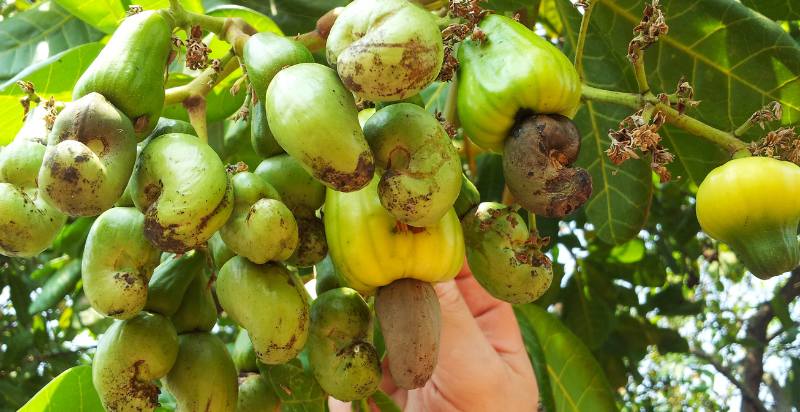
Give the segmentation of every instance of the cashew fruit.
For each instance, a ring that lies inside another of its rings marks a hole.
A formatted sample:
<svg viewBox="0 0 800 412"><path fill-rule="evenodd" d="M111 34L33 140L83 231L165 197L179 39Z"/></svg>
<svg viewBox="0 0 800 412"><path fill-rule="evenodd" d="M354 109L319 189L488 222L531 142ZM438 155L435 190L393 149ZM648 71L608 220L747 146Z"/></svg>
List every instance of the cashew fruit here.
<svg viewBox="0 0 800 412"><path fill-rule="evenodd" d="M367 188L348 194L328 189L324 210L324 222L329 250L333 262L347 285L366 295L372 294L377 287L386 285L397 279L412 278L428 282L446 281L455 277L462 265L464 256L464 245L461 225L452 207L437 224L421 228L410 228L403 225L381 206L377 190L380 177L376 176Z"/></svg>
<svg viewBox="0 0 800 412"><path fill-rule="evenodd" d="M366 398L376 390L381 380L380 356L371 342L372 329L370 308L356 290L348 288L338 288L323 293L312 303L309 339L308 343L310 364L316 378L322 388L334 398L344 401L352 401Z"/></svg>
<svg viewBox="0 0 800 412"><path fill-rule="evenodd" d="M252 146L250 138L251 134L251 121L239 120L227 121L223 138L223 145L221 158L225 164L236 164L241 161L246 164L249 170L255 169L262 160L262 156L258 155Z"/></svg>
<svg viewBox="0 0 800 412"><path fill-rule="evenodd" d="M67 216L44 200L38 185L37 176L46 150L45 146L27 138L19 136L7 146L0 148L0 217L0 254L17 257L33 257L50 247L66 221Z"/></svg>
<svg viewBox="0 0 800 412"><path fill-rule="evenodd" d="M286 154L281 154L263 160L255 170L254 173L263 179L278 191L280 198L296 217L313 217L317 209L321 207L325 200L325 186L310 175L296 159Z"/></svg>
<svg viewBox="0 0 800 412"><path fill-rule="evenodd" d="M480 203L480 194L476 187L465 174L462 174L461 188L457 199L454 204L454 208L459 218L462 219L466 216L469 211Z"/></svg>
<svg viewBox="0 0 800 412"><path fill-rule="evenodd" d="M50 110L43 104L38 104L25 115L23 125L15 136L14 140L26 140L45 145L47 144L50 129L47 124L47 118L51 115Z"/></svg>
<svg viewBox="0 0 800 412"><path fill-rule="evenodd" d="M398 103L379 110L369 118L364 127L364 134L374 154L376 166L382 170L378 191L381 203L399 221L414 227L422 227L437 224L445 214L451 210L460 190L461 160L447 133L437 119L420 107L409 103Z"/></svg>
<svg viewBox="0 0 800 412"><path fill-rule="evenodd" d="M299 239L297 248L286 262L297 267L310 267L324 259L328 252L327 242L325 236L325 230L322 220L316 217L301 217L297 219Z"/></svg>
<svg viewBox="0 0 800 412"><path fill-rule="evenodd" d="M238 255L230 260L221 268L216 284L216 290L220 305L239 326L247 329L258 359L265 364L278 364L287 362L296 356L305 345L308 335L308 320L309 304L302 283L285 268L277 264L257 265ZM254 308L265 308L262 310L254 310Z"/></svg>
<svg viewBox="0 0 800 412"><path fill-rule="evenodd" d="M391 101L403 99L416 94L437 78L443 62L444 51L441 33L433 14L406 0L356 0L346 6L333 25L327 39L327 58L329 63L335 67L344 84L358 96L371 101Z"/></svg>
<svg viewBox="0 0 800 412"><path fill-rule="evenodd" d="M140 154L134 169L131 192L135 206L145 214L145 236L161 250L179 253L192 249L206 242L229 218L233 208L233 192L228 175L222 162L214 151L196 137L179 133L172 133L156 137L149 141Z"/></svg>
<svg viewBox="0 0 800 412"><path fill-rule="evenodd" d="M172 369L178 355L179 344L176 332L169 320L161 315L143 312L128 320L118 320L111 324L99 341L92 365L92 381L106 411L114 412L153 411L158 405L159 388L154 381L163 377Z"/></svg>
<svg viewBox="0 0 800 412"><path fill-rule="evenodd" d="M217 307L211 291L210 274L208 268L204 266L202 270L194 274L192 281L188 286L183 296L180 306L176 312L172 315L171 319L178 333L195 332L210 332L216 323L218 316Z"/></svg>
<svg viewBox="0 0 800 412"><path fill-rule="evenodd" d="M380 323L381 331L385 342L390 372L395 383L399 388L412 389L423 387L430 378L437 363L440 343L441 327L441 313L437 295L430 283L412 279L399 279L386 286L379 288L375 300L375 311Z"/></svg>
<svg viewBox="0 0 800 412"><path fill-rule="evenodd" d="M182 120L160 117L155 127L148 136L148 138L154 138L163 135L173 133L181 133L196 136L196 132L193 126L189 123Z"/></svg>
<svg viewBox="0 0 800 412"><path fill-rule="evenodd" d="M202 271L206 264L206 255L197 251L191 251L180 256L169 256L156 267L150 280L148 286L147 302L145 306L146 310L152 313L158 313L171 318L178 310L185 293L196 273Z"/></svg>
<svg viewBox="0 0 800 412"><path fill-rule="evenodd" d="M44 199L67 215L74 216L95 216L112 207L122 195L131 175L136 157L136 140L130 120L100 94L90 93L68 105L56 118L48 139L48 145L38 179Z"/></svg>
<svg viewBox="0 0 800 412"><path fill-rule="evenodd" d="M231 258L236 255L225 243L222 239L218 231L208 240L208 249L211 256L214 267L217 271Z"/></svg>
<svg viewBox="0 0 800 412"><path fill-rule="evenodd" d="M251 103L250 110L250 142L255 153L263 158L267 158L273 156L284 153L284 149L280 146L269 128L264 100L263 97L255 103Z"/></svg>
<svg viewBox="0 0 800 412"><path fill-rule="evenodd" d="M592 182L590 174L585 169L571 166L578 158L581 137L573 122L566 117L559 115L535 115L526 118L515 125L505 143L503 162L503 169L507 187L518 203L528 210L538 215L554 218L560 218L572 213L586 202L592 193Z"/></svg>
<svg viewBox="0 0 800 412"><path fill-rule="evenodd" d="M278 412L280 409L280 400L268 382L259 374L251 374L242 379L239 385L237 412Z"/></svg>
<svg viewBox="0 0 800 412"><path fill-rule="evenodd" d="M255 263L262 264L268 261L282 261L288 259L294 252L298 244L298 233L297 222L289 209L281 201L277 191L262 179L250 172L241 172L233 176L234 198L235 205L231 219L219 230L220 236L233 252L250 260Z"/></svg>
<svg viewBox="0 0 800 412"><path fill-rule="evenodd" d="M514 20L501 15L490 14L483 18L478 27L484 34L483 40L464 40L458 49L459 70L458 75L458 112L464 132L478 145L485 149L499 153L503 152L503 143L520 112L527 112L573 116L578 108L581 92L581 83L577 73L569 59L551 43Z"/></svg>
<svg viewBox="0 0 800 412"><path fill-rule="evenodd" d="M133 124L136 134L141 140L151 132L157 123L163 107L165 94L164 87L165 71L169 55L172 49L172 31L174 22L167 10L157 10L138 13L125 18L96 58L80 77L75 85L72 94L75 100L93 92L100 93L127 116Z"/></svg>
<svg viewBox="0 0 800 412"><path fill-rule="evenodd" d="M712 238L728 244L741 262L758 278L767 279L794 269L800 262L800 247L797 236L798 223L800 219L800 167L790 162L764 157L747 157L732 160L712 170L704 179L697 191L696 214L701 227Z"/></svg>
<svg viewBox="0 0 800 412"><path fill-rule="evenodd" d="M493 297L515 304L529 303L536 300L544 294L550 287L553 277L550 259L541 252L537 239L531 236L524 221L515 211L500 203L485 202L470 211L463 221L467 260L474 277Z"/></svg>
<svg viewBox="0 0 800 412"><path fill-rule="evenodd" d="M237 370L241 373L244 372L258 372L258 369L255 352L247 330L242 328L237 335L234 344L232 352L232 357Z"/></svg>
<svg viewBox="0 0 800 412"><path fill-rule="evenodd" d="M236 369L224 343L217 336L204 332L183 334L179 336L179 350L174 365L167 375L163 380L164 386L176 399L176 410L184 412L232 412L236 410L238 391L238 382Z"/></svg>
<svg viewBox="0 0 800 412"><path fill-rule="evenodd" d="M94 222L89 232L84 249L82 261L82 270L83 288L87 298L94 309L104 315L120 319L132 318L144 308L148 298L148 283L160 259L160 253L147 240L144 235L145 218L136 208L112 208L100 215Z"/></svg>
<svg viewBox="0 0 800 412"><path fill-rule="evenodd" d="M359 125L357 109L352 94L344 87L334 71L326 66L314 63L302 63L281 70L270 83L266 94L267 116L270 128L276 140L287 153L299 161L306 171L332 189L348 192L360 189L369 183L374 171L374 159Z"/></svg>
<svg viewBox="0 0 800 412"><path fill-rule="evenodd" d="M289 38L270 32L260 32L251 36L244 45L242 59L247 70L248 78L259 101L264 100L268 86L277 73L284 68L301 63L314 63L314 58L310 51L302 44Z"/></svg>

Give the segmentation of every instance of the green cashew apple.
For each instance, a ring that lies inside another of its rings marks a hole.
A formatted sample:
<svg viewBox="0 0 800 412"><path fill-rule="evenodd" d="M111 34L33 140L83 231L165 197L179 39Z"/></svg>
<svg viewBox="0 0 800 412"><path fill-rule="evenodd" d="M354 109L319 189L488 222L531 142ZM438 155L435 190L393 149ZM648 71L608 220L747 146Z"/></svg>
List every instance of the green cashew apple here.
<svg viewBox="0 0 800 412"><path fill-rule="evenodd" d="M127 117L98 93L91 93L69 104L56 118L49 136L48 146L38 178L44 199L67 215L74 216L95 216L112 207L122 195L130 177L136 158L136 140L132 126Z"/></svg>
<svg viewBox="0 0 800 412"><path fill-rule="evenodd" d="M454 208L459 218L462 219L466 216L468 212L480 203L480 194L476 187L465 174L462 174L462 180L460 192L454 204Z"/></svg>
<svg viewBox="0 0 800 412"><path fill-rule="evenodd" d="M262 158L266 158L284 153L284 149L279 145L271 131L268 122L264 97L250 105L250 142L255 153Z"/></svg>
<svg viewBox="0 0 800 412"><path fill-rule="evenodd" d="M276 412L280 411L280 400L275 392L266 380L259 374L251 374L242 379L239 385L237 412Z"/></svg>
<svg viewBox="0 0 800 412"><path fill-rule="evenodd" d="M145 310L153 313L157 313L170 317L176 313L181 305L184 294L197 273L203 270L206 265L206 255L197 251L191 251L180 256L170 256L159 264L154 271L148 285L148 292Z"/></svg>
<svg viewBox="0 0 800 412"><path fill-rule="evenodd" d="M230 260L221 268L216 284L216 290L220 305L236 323L247 330L258 358L262 362L268 364L281 364L293 359L305 345L308 336L309 306L303 284L284 267L276 264L257 265L238 255Z"/></svg>
<svg viewBox="0 0 800 412"><path fill-rule="evenodd" d="M346 86L360 97L372 101L389 101L400 100L416 94L437 78L443 62L444 50L440 29L433 14L407 0L356 0L346 6L333 25L327 39L327 58L329 63L335 67Z"/></svg>
<svg viewBox="0 0 800 412"><path fill-rule="evenodd" d="M188 122L182 120L160 117L153 131L149 134L147 138L150 139L163 135L173 133L181 133L196 136L196 132L193 126Z"/></svg>
<svg viewBox="0 0 800 412"><path fill-rule="evenodd" d="M314 273L316 281L315 286L316 295L318 296L327 291L330 290L346 286L337 271L337 270L329 253L325 258L314 266Z"/></svg>
<svg viewBox="0 0 800 412"><path fill-rule="evenodd" d="M314 63L314 58L310 51L302 44L289 38L269 32L261 32L253 35L248 39L244 46L242 59L247 70L248 78L258 100L264 100L268 86L277 73L284 68L301 63Z"/></svg>
<svg viewBox="0 0 800 412"><path fill-rule="evenodd" d="M178 411L187 412L236 412L238 389L237 373L232 360L223 342L216 336L206 332L199 332L179 335L179 350L174 365L167 375L163 380L164 387L175 397Z"/></svg>
<svg viewBox="0 0 800 412"><path fill-rule="evenodd" d="M286 262L297 267L310 267L321 261L327 255L328 249L325 234L325 229L322 220L316 217L298 217L297 222L299 237L298 247Z"/></svg>
<svg viewBox="0 0 800 412"><path fill-rule="evenodd" d="M296 217L314 217L317 209L321 207L325 200L325 186L308 173L296 159L286 154L281 154L265 159L259 164L254 173L263 179L278 191L281 199Z"/></svg>
<svg viewBox="0 0 800 412"><path fill-rule="evenodd" d="M518 122L511 131L505 143L503 162L503 169L507 187L518 203L528 210L538 215L554 218L561 218L573 212L585 203L592 194L592 182L590 174L585 169L571 166L578 158L581 137L573 122L566 117L559 115L533 115Z"/></svg>
<svg viewBox="0 0 800 412"><path fill-rule="evenodd" d="M82 266L83 289L92 307L101 314L119 319L127 319L133 317L144 308L148 298L148 283L160 259L160 253L144 236L145 217L136 208L112 208L100 215L95 221L90 229L83 253Z"/></svg>
<svg viewBox="0 0 800 412"><path fill-rule="evenodd" d="M369 396L377 389L381 379L381 369L379 355L371 342L372 327L370 307L355 290L348 288L338 288L323 293L312 303L309 342L309 360L315 377L325 391L335 398L344 401L360 400Z"/></svg>
<svg viewBox="0 0 800 412"><path fill-rule="evenodd" d="M208 248L214 267L217 271L230 259L236 255L225 243L218 231L208 240Z"/></svg>
<svg viewBox="0 0 800 412"><path fill-rule="evenodd" d="M253 346L248 333L246 329L241 328L234 342L232 353L232 358L237 369L240 373L247 372L258 372L257 360Z"/></svg>
<svg viewBox="0 0 800 412"><path fill-rule="evenodd" d="M485 202L473 209L462 221L468 263L476 280L494 297L515 304L529 303L538 299L549 289L553 278L553 274L550 259L541 252L538 239L531 236L525 223L515 211L499 203Z"/></svg>
<svg viewBox="0 0 800 412"><path fill-rule="evenodd" d="M289 209L281 201L277 191L262 179L250 172L241 172L233 176L234 198L235 206L231 218L219 231L222 239L235 253L248 259L257 264L262 264L268 261L282 261L288 259L294 252L298 244L298 229L296 220Z"/></svg>
<svg viewBox="0 0 800 412"><path fill-rule="evenodd" d="M344 87L334 71L326 66L314 63L302 63L281 70L270 83L266 95L267 115L269 126L276 140L287 153L299 161L306 171L332 189L347 192L358 190L368 184L374 172L374 159L358 122L358 114L353 95Z"/></svg>
<svg viewBox="0 0 800 412"><path fill-rule="evenodd" d="M141 140L151 132L157 123L163 107L165 94L164 86L166 65L172 48L172 32L174 21L167 10L141 12L125 18L96 58L78 80L73 90L73 99L77 99L94 92L100 93L124 113L133 123L136 134Z"/></svg>
<svg viewBox="0 0 800 412"><path fill-rule="evenodd" d="M51 113L50 109L43 104L38 104L26 114L23 125L16 135L14 140L20 139L46 145L48 140L48 136L50 131L47 120Z"/></svg>
<svg viewBox="0 0 800 412"><path fill-rule="evenodd" d="M117 320L108 328L99 341L92 365L92 381L106 411L114 412L141 411L153 411L158 405L159 388L154 381L163 377L172 369L178 355L179 344L176 332L169 320L161 315L143 312L132 318L124 321Z"/></svg>
<svg viewBox="0 0 800 412"><path fill-rule="evenodd" d="M221 158L225 164L237 164L239 161L245 163L251 170L258 166L263 157L257 154L252 145L250 140L251 130L251 122L243 120L233 120L226 123L225 132L223 138L223 145Z"/></svg>
<svg viewBox="0 0 800 412"><path fill-rule="evenodd" d="M36 179L46 151L45 146L34 141L35 138L28 139L23 135L19 135L12 143L5 147L0 148L0 217L0 254L17 257L32 257L39 254L50 246L66 222L67 216L44 200Z"/></svg>
<svg viewBox="0 0 800 412"><path fill-rule="evenodd" d="M204 244L229 218L233 209L233 192L229 177L221 160L211 148L194 136L178 133L171 133L153 138L144 148L136 162L131 188L131 192L135 206L145 214L145 236L161 250L181 253Z"/></svg>
<svg viewBox="0 0 800 412"><path fill-rule="evenodd" d="M767 279L792 270L800 264L800 243L797 236L798 223L800 219L800 167L793 163L765 157L747 157L731 160L711 171L699 186L697 193L697 217L703 231L713 238L728 244L737 257L751 273L761 279Z"/></svg>
<svg viewBox="0 0 800 412"><path fill-rule="evenodd" d="M179 334L189 332L210 332L216 323L218 316L217 307L211 291L210 272L208 267L204 266L200 271L194 273L192 281L188 286L183 296L180 306L176 312L172 315L171 319L176 329Z"/></svg>
<svg viewBox="0 0 800 412"><path fill-rule="evenodd" d="M554 45L515 20L501 15L490 14L483 18L478 27L484 34L483 39L465 40L458 49L459 70L458 75L458 114L465 134L484 149L499 153L503 152L503 142L520 114L529 113L559 114L572 117L577 111L581 93L581 81L571 61Z"/></svg>
<svg viewBox="0 0 800 412"><path fill-rule="evenodd" d="M371 116L364 126L364 134L374 154L376 165L383 170L378 189L381 204L400 221L413 227L423 227L435 224L451 209L459 194L462 170L460 158L447 133L437 119L420 107L409 103L400 103L385 107Z"/></svg>

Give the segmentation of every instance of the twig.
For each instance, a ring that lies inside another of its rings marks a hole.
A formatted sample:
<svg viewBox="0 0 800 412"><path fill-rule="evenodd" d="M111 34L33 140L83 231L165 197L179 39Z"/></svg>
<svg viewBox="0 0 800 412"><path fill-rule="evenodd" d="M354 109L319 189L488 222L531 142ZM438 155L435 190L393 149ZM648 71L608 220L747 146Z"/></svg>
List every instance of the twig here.
<svg viewBox="0 0 800 412"><path fill-rule="evenodd" d="M759 398L734 375L732 371L717 360L710 354L698 349L691 349L690 352L695 356L703 360L715 368L718 372L724 376L735 386L741 391L742 397L748 399L755 407L760 412L767 412L766 408Z"/></svg>
<svg viewBox="0 0 800 412"><path fill-rule="evenodd" d="M584 80L583 65L583 57L586 39L591 16L594 6L597 1L591 1L585 9L582 17L580 29L576 46L576 49L574 65L581 80Z"/></svg>

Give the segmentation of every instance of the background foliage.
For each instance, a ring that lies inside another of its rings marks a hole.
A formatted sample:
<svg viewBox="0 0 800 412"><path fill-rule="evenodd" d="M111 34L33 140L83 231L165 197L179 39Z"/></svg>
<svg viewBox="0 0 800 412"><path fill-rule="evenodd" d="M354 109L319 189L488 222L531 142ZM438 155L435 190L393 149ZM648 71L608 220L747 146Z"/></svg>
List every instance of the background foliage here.
<svg viewBox="0 0 800 412"><path fill-rule="evenodd" d="M595 193L585 207L565 221L538 219L539 230L552 238L557 282L539 303L515 308L542 392L542 406L548 411L629 409L638 410L728 409L734 404L744 410L800 410L800 343L798 337L800 270L765 282L749 276L726 248L701 233L695 215L693 193L707 172L725 160L725 152L670 125L660 131L677 160L670 166L674 179L665 185L657 182L645 158L614 166L603 153L609 144L608 132L631 112L623 107L586 101L575 119L584 136L579 164L592 173ZM649 81L654 90L672 93L681 77L691 83L701 104L687 113L720 129L732 130L767 102L778 100L784 108L783 125L800 122L800 5L797 1L672 0L663 3L670 33L645 52ZM91 362L95 339L110 323L91 310L81 290L80 259L91 218L79 218L67 225L51 250L32 260L0 258L0 410L17 410L50 381L46 389L23 410L48 410L46 404L74 395L76 386L86 388L89 367L81 366L54 380L64 370ZM17 103L23 94L14 82L23 79L33 82L40 94L68 101L72 86L118 23L130 1L8 0L0 2L0 145L8 143L21 125L22 107ZM596 0L584 53L584 76L589 85L632 93L637 86L626 53L633 27L639 22L644 4L638 0ZM317 16L347 0L286 0L229 2L184 0L185 8L245 18L260 29L293 34L313 29ZM581 19L580 11L567 0L490 0L484 6L537 22L536 31L558 43L569 57L573 57ZM247 125L225 120L237 110L244 97L229 95L234 79L220 84L209 99L212 144L227 162ZM289 380L306 388L293 405L308 410L322 407L319 391L299 362L262 371L273 383ZM501 201L504 187L499 157L479 153L474 177L484 200ZM429 110L442 110L448 91L447 84L434 84L424 94ZM175 85L189 80L195 74L175 64L171 78ZM216 330L231 343L236 329L223 317ZM146 8L167 7L167 0L135 1ZM90 390L82 402L86 410L97 410ZM753 140L766 132L756 126L746 137ZM224 53L224 44L211 42L214 53ZM180 107L166 109L171 116L183 117Z"/></svg>

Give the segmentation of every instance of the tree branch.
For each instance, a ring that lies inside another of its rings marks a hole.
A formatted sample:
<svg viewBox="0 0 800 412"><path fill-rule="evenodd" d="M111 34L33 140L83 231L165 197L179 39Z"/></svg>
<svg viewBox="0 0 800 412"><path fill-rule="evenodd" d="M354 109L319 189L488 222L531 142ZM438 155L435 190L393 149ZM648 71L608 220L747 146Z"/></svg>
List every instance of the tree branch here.
<svg viewBox="0 0 800 412"><path fill-rule="evenodd" d="M715 368L718 372L724 376L735 386L741 391L743 400L744 398L751 402L757 412L767 412L766 408L757 396L758 395L749 389L744 383L737 379L733 372L710 354L698 349L691 349L690 352L696 357L701 359Z"/></svg>

